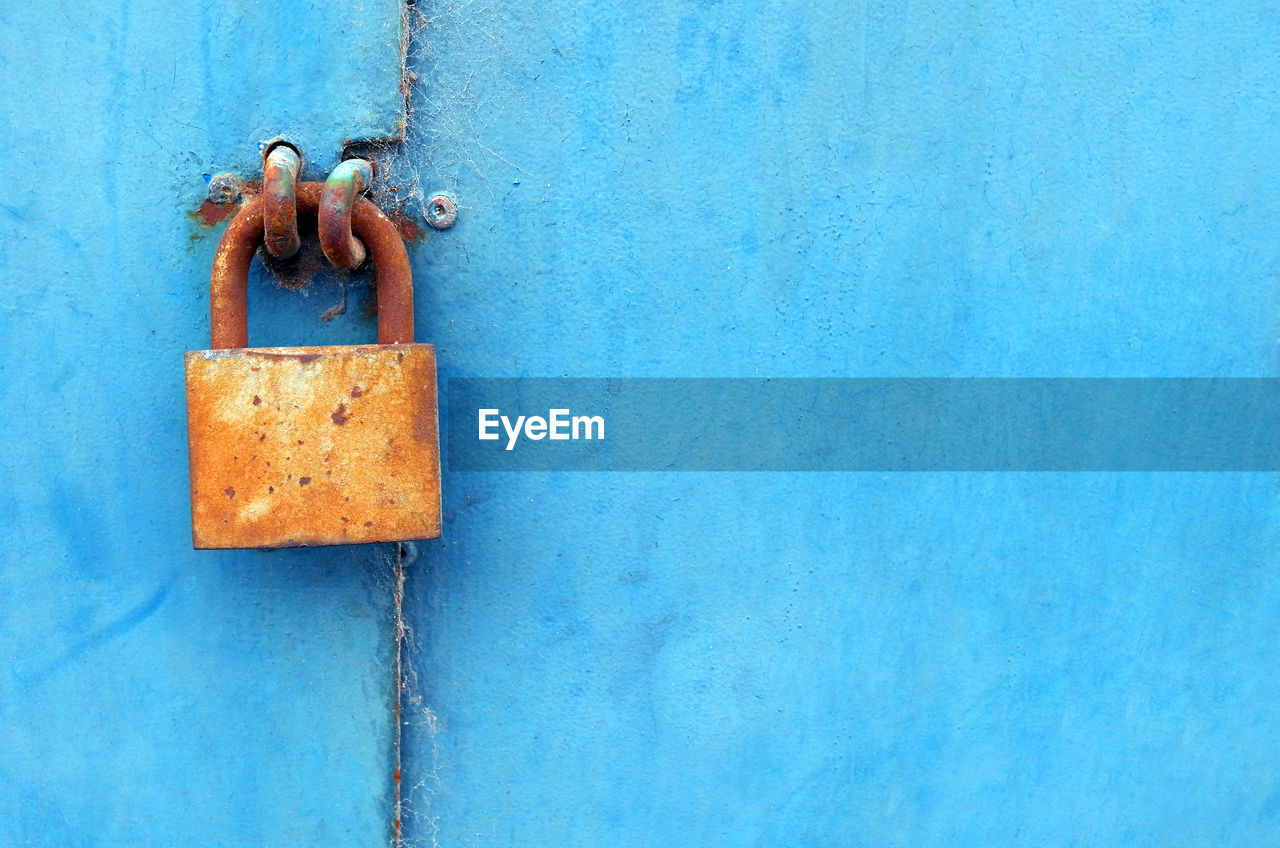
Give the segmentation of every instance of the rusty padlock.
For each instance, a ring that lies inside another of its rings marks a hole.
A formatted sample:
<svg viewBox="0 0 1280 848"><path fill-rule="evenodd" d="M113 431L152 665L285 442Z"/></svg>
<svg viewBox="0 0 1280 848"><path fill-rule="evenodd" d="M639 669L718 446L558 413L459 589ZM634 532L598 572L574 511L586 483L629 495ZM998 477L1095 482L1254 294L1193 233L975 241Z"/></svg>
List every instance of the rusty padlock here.
<svg viewBox="0 0 1280 848"><path fill-rule="evenodd" d="M261 198L249 201L230 223L216 251L211 278L212 349L185 354L194 548L264 548L435 539L441 532L440 474L434 346L413 343L412 274L405 247L393 223L371 201L361 199L353 210L352 229L365 245L374 263L379 320L378 345L248 349L246 297L250 260L264 236ZM315 213L323 187L319 182L297 185L298 212Z"/></svg>

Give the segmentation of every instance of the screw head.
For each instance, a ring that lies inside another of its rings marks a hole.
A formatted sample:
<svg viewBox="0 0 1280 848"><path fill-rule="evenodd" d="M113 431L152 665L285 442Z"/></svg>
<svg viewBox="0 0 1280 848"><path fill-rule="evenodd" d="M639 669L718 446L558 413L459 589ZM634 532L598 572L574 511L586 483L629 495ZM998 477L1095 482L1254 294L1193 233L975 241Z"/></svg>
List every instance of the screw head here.
<svg viewBox="0 0 1280 848"><path fill-rule="evenodd" d="M455 203L449 196L438 194L428 199L424 213L426 223L434 229L439 230L448 229L454 225L457 215L457 208Z"/></svg>

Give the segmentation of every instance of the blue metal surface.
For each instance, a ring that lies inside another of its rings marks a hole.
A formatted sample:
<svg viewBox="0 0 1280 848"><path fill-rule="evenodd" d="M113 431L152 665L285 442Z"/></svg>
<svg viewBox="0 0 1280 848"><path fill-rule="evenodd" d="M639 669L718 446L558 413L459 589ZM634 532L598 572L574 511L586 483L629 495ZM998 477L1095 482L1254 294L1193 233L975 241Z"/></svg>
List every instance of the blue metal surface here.
<svg viewBox="0 0 1280 848"><path fill-rule="evenodd" d="M1259 845L1280 843L1280 697L1274 647L1280 630L1276 478L1268 474L446 474L446 536L410 569L411 678L406 710L406 831L412 845L703 846ZM419 338L437 344L444 376L1275 376L1279 182L1275 135L1278 18L1251 3L796 2L624 4L559 0L515 6L422 1L416 9L432 21L413 58L418 75L405 169L459 199L459 224L418 248Z"/></svg>
<svg viewBox="0 0 1280 848"><path fill-rule="evenodd" d="M358 2L324 12L287 3L132 3L89 10L70 2L0 5L0 129L8 145L0 176L0 272L3 276L0 391L7 432L0 450L0 657L0 845L126 846L155 845L387 845L392 830L395 751L392 553L383 547L280 552L197 553L191 550L181 352L208 346L208 275L216 234L190 217L208 190L202 175L231 169L249 177L260 167L256 142L282 132L298 140L316 167L338 157L343 139L393 132L398 120L400 10L396 2ZM255 287L253 333L278 344L369 340L374 330L360 310L330 325L317 322L318 301L272 293L260 278Z"/></svg>
<svg viewBox="0 0 1280 848"><path fill-rule="evenodd" d="M452 474L447 474L445 542L419 546L408 584L409 664L404 716L407 842L414 845L1267 845L1279 841L1276 476L1267 474ZM408 145L394 165L407 195L447 189L460 201L459 223L416 248L419 340L436 343L447 376L1275 376L1277 279L1276 18L1256 3L934 3L571 3L501 6L422 0L412 12L417 76ZM393 602L386 548L201 555L189 551L180 351L203 346L210 234L185 215L203 196L202 173L254 170L255 143L284 132L308 154L310 179L336 161L340 141L393 130L396 4L351 5L350 28L311 7L132 3L90 15L66 3L0 8L0 123L10 155L0 177L0 260L5 288L0 394L10 427L0 453L0 558L0 836L12 845L384 844L389 826ZM332 282L301 298L255 282L251 339L313 345L373 338L362 309L330 324L316 320L340 295Z"/></svg>

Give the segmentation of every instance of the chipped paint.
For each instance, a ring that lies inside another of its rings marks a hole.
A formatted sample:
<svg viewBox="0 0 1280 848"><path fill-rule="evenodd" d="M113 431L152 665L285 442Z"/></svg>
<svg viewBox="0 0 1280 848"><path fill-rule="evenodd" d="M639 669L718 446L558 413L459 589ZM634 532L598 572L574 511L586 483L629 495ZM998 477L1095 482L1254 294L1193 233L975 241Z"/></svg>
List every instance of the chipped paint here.
<svg viewBox="0 0 1280 848"><path fill-rule="evenodd" d="M237 199L220 199L212 197L206 197L197 208L190 213L191 218L198 222L203 228L211 228L235 215L258 195L262 189L261 181L256 180L241 183L242 195Z"/></svg>
<svg viewBox="0 0 1280 848"><path fill-rule="evenodd" d="M240 207L234 203L219 203L207 197L191 215L204 227L212 227L236 213Z"/></svg>

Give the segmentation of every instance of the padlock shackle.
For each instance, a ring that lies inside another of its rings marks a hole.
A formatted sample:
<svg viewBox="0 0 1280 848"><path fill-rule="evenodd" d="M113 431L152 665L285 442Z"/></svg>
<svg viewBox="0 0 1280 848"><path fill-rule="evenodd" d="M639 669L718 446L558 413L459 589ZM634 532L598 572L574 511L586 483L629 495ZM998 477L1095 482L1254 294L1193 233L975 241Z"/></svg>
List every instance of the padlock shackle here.
<svg viewBox="0 0 1280 848"><path fill-rule="evenodd" d="M210 284L211 349L248 348L247 315L247 286L250 263L264 236L262 199L260 195L248 201L230 222L220 241L214 258ZM371 201L362 197L352 211L352 231L365 244L374 265L378 318L378 344L413 343L413 299L411 270L405 246L394 223ZM305 182L296 185L298 212L317 213L323 187L320 182Z"/></svg>

